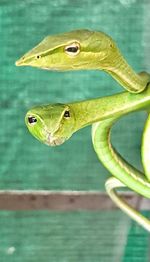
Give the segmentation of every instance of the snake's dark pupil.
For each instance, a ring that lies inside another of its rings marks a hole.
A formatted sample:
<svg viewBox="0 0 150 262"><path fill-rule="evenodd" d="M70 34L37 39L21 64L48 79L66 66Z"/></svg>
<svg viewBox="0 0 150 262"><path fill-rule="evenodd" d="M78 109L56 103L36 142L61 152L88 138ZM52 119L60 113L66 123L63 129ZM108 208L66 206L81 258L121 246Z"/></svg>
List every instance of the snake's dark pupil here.
<svg viewBox="0 0 150 262"><path fill-rule="evenodd" d="M70 117L70 112L69 111L65 111L64 116L65 117L67 118Z"/></svg>
<svg viewBox="0 0 150 262"><path fill-rule="evenodd" d="M37 119L34 117L28 117L28 122L31 124L35 123L36 121L37 123Z"/></svg>
<svg viewBox="0 0 150 262"><path fill-rule="evenodd" d="M77 46L75 47L68 47L67 50L69 52L76 53L78 51L78 47Z"/></svg>

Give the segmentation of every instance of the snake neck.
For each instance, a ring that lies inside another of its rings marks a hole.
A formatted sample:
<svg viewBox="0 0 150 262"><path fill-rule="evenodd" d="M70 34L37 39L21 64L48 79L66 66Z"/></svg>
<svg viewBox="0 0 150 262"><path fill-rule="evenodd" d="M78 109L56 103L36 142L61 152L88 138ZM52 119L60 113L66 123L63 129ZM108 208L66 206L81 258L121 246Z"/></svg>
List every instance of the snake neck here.
<svg viewBox="0 0 150 262"><path fill-rule="evenodd" d="M92 137L93 145L98 157L102 163L111 174L118 179L128 187L131 189L144 196L150 198L150 184L140 171L139 171L122 158L121 156L113 147L110 140L110 131L112 126L116 121L118 119L112 118L105 121L99 122L93 125L92 128Z"/></svg>
<svg viewBox="0 0 150 262"><path fill-rule="evenodd" d="M145 110L143 109L149 108L150 94L150 85L145 91L139 94L134 95L128 92L124 92L110 96L78 102L75 102L67 105L73 110L74 114L75 121L74 132L88 125L90 125L96 122L102 121L109 118L116 118L124 115L128 113L133 112L140 110Z"/></svg>
<svg viewBox="0 0 150 262"><path fill-rule="evenodd" d="M142 74L142 76L136 73L132 68L126 61L121 54L119 50L116 51L111 57L111 67L110 64L109 66L110 62L108 62L104 66L104 71L105 71L111 75L116 80L127 90L130 92L135 93L139 93L146 89L147 84L149 81L149 76L146 72L144 76ZM110 57L109 60L110 61Z"/></svg>

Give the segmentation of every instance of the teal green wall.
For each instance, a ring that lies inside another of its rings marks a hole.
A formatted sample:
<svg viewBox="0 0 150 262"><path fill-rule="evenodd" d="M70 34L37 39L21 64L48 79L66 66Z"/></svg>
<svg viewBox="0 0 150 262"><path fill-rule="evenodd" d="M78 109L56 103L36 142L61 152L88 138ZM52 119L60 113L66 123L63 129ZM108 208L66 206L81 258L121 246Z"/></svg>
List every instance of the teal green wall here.
<svg viewBox="0 0 150 262"><path fill-rule="evenodd" d="M0 114L1 118L0 139L0 189L11 189L88 190L104 190L104 182L109 174L98 161L92 147L90 132L90 127L81 130L62 146L55 148L50 148L35 140L28 132L24 123L24 116L28 109L34 105L44 103L67 102L93 98L110 94L114 94L123 90L112 78L103 72L93 71L67 72L63 73L43 71L33 68L17 68L14 64L17 59L46 36L79 28L87 28L106 32L114 38L124 55L137 72L143 70L150 70L149 63L149 42L150 38L149 27L149 15L150 5L149 1L127 0L101 0L76 0L0 0ZM0 211L0 262L19 262L56 262L121 262L149 262L149 235L124 215L121 211L99 212L75 212L69 213L47 212L14 212ZM126 159L141 169L140 154L140 143L145 117L144 113L138 113L127 117L118 122L113 133L113 142Z"/></svg>
<svg viewBox="0 0 150 262"><path fill-rule="evenodd" d="M30 211L26 212L1 212L2 219L0 221L1 240L0 241L0 261L4 262L79 262L149 262L149 234L144 230L131 221L120 211L96 212L67 212Z"/></svg>

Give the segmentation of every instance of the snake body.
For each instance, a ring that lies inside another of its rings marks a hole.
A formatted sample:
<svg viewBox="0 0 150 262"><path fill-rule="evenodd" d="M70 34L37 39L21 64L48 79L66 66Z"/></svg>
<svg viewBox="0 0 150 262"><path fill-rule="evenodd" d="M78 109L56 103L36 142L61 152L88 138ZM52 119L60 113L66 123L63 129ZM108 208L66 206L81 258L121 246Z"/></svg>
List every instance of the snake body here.
<svg viewBox="0 0 150 262"><path fill-rule="evenodd" d="M19 66L26 65L52 70L63 70L98 69L106 71L120 83L130 93L126 92L107 97L74 103L64 104L58 104L36 107L30 110L26 116L26 123L29 130L37 139L51 146L59 145L66 141L75 132L85 126L92 124L92 139L94 148L100 160L103 164L110 172L114 177L110 178L106 183L106 190L114 202L126 213L146 229L150 232L150 221L137 211L124 202L117 194L115 188L126 186L145 197L150 198L150 167L149 160L150 146L146 143L149 141L150 127L150 115L148 117L143 134L142 147L142 159L145 175L140 172L130 164L125 161L113 147L110 140L110 131L112 126L120 117L132 112L139 110L146 110L148 113L150 109L150 87L149 82L150 76L146 73L137 74L128 64L121 54L118 48L112 38L101 32L94 32L87 30L78 30L67 33L54 36L50 36L46 38L39 44L15 63ZM141 93L139 94L129 94L131 93Z"/></svg>

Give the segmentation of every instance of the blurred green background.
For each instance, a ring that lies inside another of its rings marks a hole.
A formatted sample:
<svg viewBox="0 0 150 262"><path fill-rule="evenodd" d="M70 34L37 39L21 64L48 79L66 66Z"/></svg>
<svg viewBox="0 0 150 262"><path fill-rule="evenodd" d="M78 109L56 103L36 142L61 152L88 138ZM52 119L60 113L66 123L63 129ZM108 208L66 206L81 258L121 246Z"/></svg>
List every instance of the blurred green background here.
<svg viewBox="0 0 150 262"><path fill-rule="evenodd" d="M1 118L0 141L0 189L23 189L72 190L97 190L104 191L104 182L109 175L99 162L93 150L91 141L90 126L76 133L68 142L59 147L51 148L40 143L29 134L24 123L24 117L28 109L34 105L45 103L68 102L81 100L114 94L123 90L113 79L104 72L94 71L62 72L51 72L27 67L21 68L15 67L15 62L20 56L33 47L47 35L83 28L103 31L112 36L116 41L127 60L137 72L145 70L149 72L149 57L150 45L149 18L150 2L134 0L104 0L100 1L94 0L81 1L77 0L0 0L0 106ZM34 261L71 262L84 261L88 262L127 261L148 261L149 252L148 233L130 221L121 211L101 212L90 213L86 212L67 213L43 212L0 212L0 230L1 234L0 245L0 261ZM145 119L145 113L136 113L128 116L118 122L113 130L112 139L116 147L126 159L137 167L142 169L140 157L140 148L141 136ZM9 254L8 250L9 246L15 246L15 251ZM32 232L27 230L33 224Z"/></svg>

